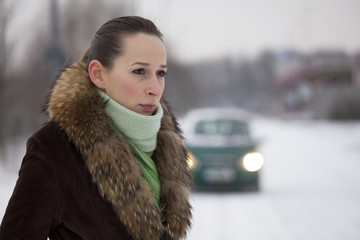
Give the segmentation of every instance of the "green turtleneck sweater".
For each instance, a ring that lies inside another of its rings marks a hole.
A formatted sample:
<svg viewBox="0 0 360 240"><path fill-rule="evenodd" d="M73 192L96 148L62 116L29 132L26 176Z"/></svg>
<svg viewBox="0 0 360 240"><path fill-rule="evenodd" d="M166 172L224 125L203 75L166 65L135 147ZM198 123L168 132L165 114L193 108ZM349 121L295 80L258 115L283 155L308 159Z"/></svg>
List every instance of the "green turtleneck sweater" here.
<svg viewBox="0 0 360 240"><path fill-rule="evenodd" d="M102 91L98 90L99 93L105 104L104 108L107 115L112 119L114 131L121 136L128 142L139 165L142 172L142 180L148 184L154 196L157 207L160 211L160 206L159 204L161 187L156 166L151 158L152 154L156 147L156 143L157 133L160 128L160 124L163 113L161 105L159 103L155 115L149 116L139 114L128 109L119 104Z"/></svg>

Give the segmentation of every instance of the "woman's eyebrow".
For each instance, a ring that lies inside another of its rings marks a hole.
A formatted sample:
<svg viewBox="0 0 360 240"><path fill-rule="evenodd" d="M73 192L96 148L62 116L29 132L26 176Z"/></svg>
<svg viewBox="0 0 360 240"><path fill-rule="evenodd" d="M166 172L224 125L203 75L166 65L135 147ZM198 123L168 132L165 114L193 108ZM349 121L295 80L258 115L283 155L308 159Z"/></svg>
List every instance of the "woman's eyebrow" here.
<svg viewBox="0 0 360 240"><path fill-rule="evenodd" d="M136 62L132 64L129 66L139 65L146 66L150 66L150 64L149 63L141 62Z"/></svg>
<svg viewBox="0 0 360 240"><path fill-rule="evenodd" d="M149 63L141 62L136 62L130 65L131 66L137 65L146 66L150 66L150 64ZM167 65L160 65L161 68L167 68Z"/></svg>

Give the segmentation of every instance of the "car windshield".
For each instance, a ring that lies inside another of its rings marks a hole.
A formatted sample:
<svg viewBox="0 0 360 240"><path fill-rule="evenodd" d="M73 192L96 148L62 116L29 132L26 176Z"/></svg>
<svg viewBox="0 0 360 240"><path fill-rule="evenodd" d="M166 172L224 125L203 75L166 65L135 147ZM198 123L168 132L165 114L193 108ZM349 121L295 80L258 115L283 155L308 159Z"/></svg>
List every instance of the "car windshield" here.
<svg viewBox="0 0 360 240"><path fill-rule="evenodd" d="M247 124L241 121L234 120L230 119L223 119L219 120L212 120L202 121L198 122L195 128L195 133L201 135L218 135L222 136L239 135L248 135L248 129Z"/></svg>

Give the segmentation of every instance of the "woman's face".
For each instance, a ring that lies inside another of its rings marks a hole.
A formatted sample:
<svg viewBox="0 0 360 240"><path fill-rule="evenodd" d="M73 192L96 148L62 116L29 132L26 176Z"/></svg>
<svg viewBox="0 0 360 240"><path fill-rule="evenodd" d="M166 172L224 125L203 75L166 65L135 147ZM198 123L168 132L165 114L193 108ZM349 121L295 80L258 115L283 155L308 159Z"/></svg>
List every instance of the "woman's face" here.
<svg viewBox="0 0 360 240"><path fill-rule="evenodd" d="M104 69L102 76L104 82L103 89L110 97L123 106L137 113L145 115L152 115L156 108L160 100L164 90L165 84L164 79L167 69L167 55L165 47L163 43L157 36L142 33L139 33L123 37L122 42L123 50L123 54L115 59L111 69Z"/></svg>

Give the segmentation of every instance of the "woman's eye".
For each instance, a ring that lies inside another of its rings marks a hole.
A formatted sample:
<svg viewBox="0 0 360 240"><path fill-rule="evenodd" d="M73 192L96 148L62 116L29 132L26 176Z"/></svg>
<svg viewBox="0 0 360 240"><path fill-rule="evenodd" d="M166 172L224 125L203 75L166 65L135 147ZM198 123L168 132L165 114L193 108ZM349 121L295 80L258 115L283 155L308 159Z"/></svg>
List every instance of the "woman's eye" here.
<svg viewBox="0 0 360 240"><path fill-rule="evenodd" d="M166 72L164 71L158 71L157 75L161 77L164 77L166 74Z"/></svg>
<svg viewBox="0 0 360 240"><path fill-rule="evenodd" d="M133 73L141 75L144 75L145 74L145 70L143 69L137 69L133 71Z"/></svg>

